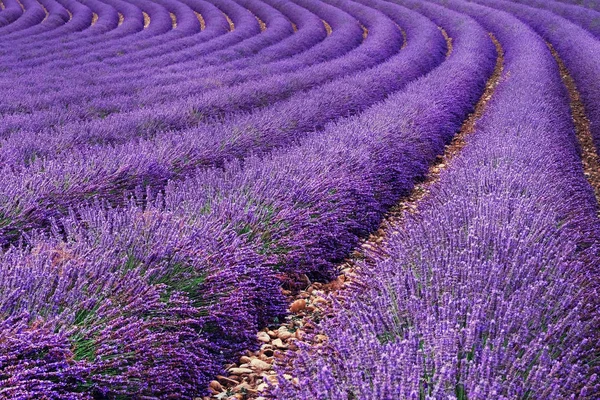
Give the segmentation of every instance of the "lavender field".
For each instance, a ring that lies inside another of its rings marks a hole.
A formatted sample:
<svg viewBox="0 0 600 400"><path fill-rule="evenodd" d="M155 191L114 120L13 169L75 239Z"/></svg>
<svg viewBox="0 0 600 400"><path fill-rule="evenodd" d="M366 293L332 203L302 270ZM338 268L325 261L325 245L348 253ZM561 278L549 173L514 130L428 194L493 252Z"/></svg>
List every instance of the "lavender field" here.
<svg viewBox="0 0 600 400"><path fill-rule="evenodd" d="M600 399L600 0L0 0L0 399L188 399L201 400Z"/></svg>

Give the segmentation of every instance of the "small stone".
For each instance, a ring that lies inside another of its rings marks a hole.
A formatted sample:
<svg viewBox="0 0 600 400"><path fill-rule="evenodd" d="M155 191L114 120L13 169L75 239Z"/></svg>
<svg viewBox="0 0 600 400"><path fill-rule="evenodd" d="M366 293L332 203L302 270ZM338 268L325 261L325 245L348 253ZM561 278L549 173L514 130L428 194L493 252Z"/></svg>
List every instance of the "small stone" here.
<svg viewBox="0 0 600 400"><path fill-rule="evenodd" d="M257 335L258 340L262 342L266 343L270 342L271 339L269 335L265 332L259 332Z"/></svg>
<svg viewBox="0 0 600 400"><path fill-rule="evenodd" d="M281 328L277 331L279 339L285 340L289 339L293 334L286 329L288 328Z"/></svg>
<svg viewBox="0 0 600 400"><path fill-rule="evenodd" d="M256 358L257 359L253 359L250 364L254 367L261 370L267 370L271 369L271 365L266 362Z"/></svg>
<svg viewBox="0 0 600 400"><path fill-rule="evenodd" d="M306 305L306 300L302 299L301 299L294 301L290 306L290 311L293 313L297 313L302 310L305 309Z"/></svg>
<svg viewBox="0 0 600 400"><path fill-rule="evenodd" d="M248 380L247 381L250 385L255 386L256 386L256 381L258 377L258 376L254 371L254 373L247 375Z"/></svg>
<svg viewBox="0 0 600 400"><path fill-rule="evenodd" d="M237 381L224 376L218 375L217 374L217 378L221 383L229 385L236 385L240 383Z"/></svg>
<svg viewBox="0 0 600 400"><path fill-rule="evenodd" d="M242 363L246 363L246 364L251 362L252 359L250 357L246 356L242 356L241 358L240 356L240 362Z"/></svg>
<svg viewBox="0 0 600 400"><path fill-rule="evenodd" d="M268 332L267 330L267 334L272 338L276 338L277 336L277 334L273 331L269 330Z"/></svg>
<svg viewBox="0 0 600 400"><path fill-rule="evenodd" d="M245 382L243 382L232 389L236 392L241 392L242 390L242 389L246 391L253 390L249 384Z"/></svg>
<svg viewBox="0 0 600 400"><path fill-rule="evenodd" d="M278 339L273 340L272 344L277 347L283 349L287 348L288 346L282 342L282 340L278 338Z"/></svg>
<svg viewBox="0 0 600 400"><path fill-rule="evenodd" d="M232 368L228 371L232 374L235 375L239 375L252 373L252 370L248 368Z"/></svg>
<svg viewBox="0 0 600 400"><path fill-rule="evenodd" d="M315 337L316 340L320 342L323 342L327 340L329 338L325 335L321 334L317 334Z"/></svg>
<svg viewBox="0 0 600 400"><path fill-rule="evenodd" d="M213 389L218 392L222 392L223 391L223 387L222 386L218 381L214 380L209 383L209 387Z"/></svg>
<svg viewBox="0 0 600 400"><path fill-rule="evenodd" d="M272 384L278 384L278 379L276 375L266 375L265 374L264 379L268 381Z"/></svg>
<svg viewBox="0 0 600 400"><path fill-rule="evenodd" d="M268 386L266 383L262 383L257 386L257 391L260 392L264 391Z"/></svg>

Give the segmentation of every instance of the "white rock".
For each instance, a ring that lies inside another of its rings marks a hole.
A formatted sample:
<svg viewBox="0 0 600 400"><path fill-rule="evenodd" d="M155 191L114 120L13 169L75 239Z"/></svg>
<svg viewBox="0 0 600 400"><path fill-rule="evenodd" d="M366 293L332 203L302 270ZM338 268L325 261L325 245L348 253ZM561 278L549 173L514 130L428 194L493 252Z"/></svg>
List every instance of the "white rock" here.
<svg viewBox="0 0 600 400"><path fill-rule="evenodd" d="M232 368L228 371L233 375L237 375L248 374L253 372L251 369L247 368Z"/></svg>
<svg viewBox="0 0 600 400"><path fill-rule="evenodd" d="M266 362L261 360L257 358L254 359L253 358L250 364L250 365L258 369L263 370L267 370L271 369L271 365Z"/></svg>
<svg viewBox="0 0 600 400"><path fill-rule="evenodd" d="M256 334L259 341L266 343L270 342L271 339L269 335L265 332L260 332Z"/></svg>

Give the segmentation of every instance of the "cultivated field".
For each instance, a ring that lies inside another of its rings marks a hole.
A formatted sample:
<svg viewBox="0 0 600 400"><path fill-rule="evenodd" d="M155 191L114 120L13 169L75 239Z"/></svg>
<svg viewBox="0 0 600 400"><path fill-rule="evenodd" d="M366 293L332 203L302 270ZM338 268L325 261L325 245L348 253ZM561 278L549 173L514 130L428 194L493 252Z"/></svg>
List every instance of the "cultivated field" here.
<svg viewBox="0 0 600 400"><path fill-rule="evenodd" d="M0 0L0 399L300 399L304 400L499 399L600 399L600 0Z"/></svg>

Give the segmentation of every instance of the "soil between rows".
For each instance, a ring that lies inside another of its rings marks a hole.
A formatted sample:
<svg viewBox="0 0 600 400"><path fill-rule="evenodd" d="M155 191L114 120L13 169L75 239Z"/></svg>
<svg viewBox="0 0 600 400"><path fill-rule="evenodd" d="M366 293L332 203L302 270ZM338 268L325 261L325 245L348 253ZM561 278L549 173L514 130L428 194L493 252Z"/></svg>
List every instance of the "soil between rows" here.
<svg viewBox="0 0 600 400"><path fill-rule="evenodd" d="M561 77L569 95L571 112L575 130L576 136L580 146L582 162L585 176L592 187L597 201L600 206L600 164L600 158L594 144L589 121L585 112L585 107L582 101L574 80L571 76L560 56L551 44L547 43L550 50L558 65ZM600 218L600 207L598 208L598 215Z"/></svg>

